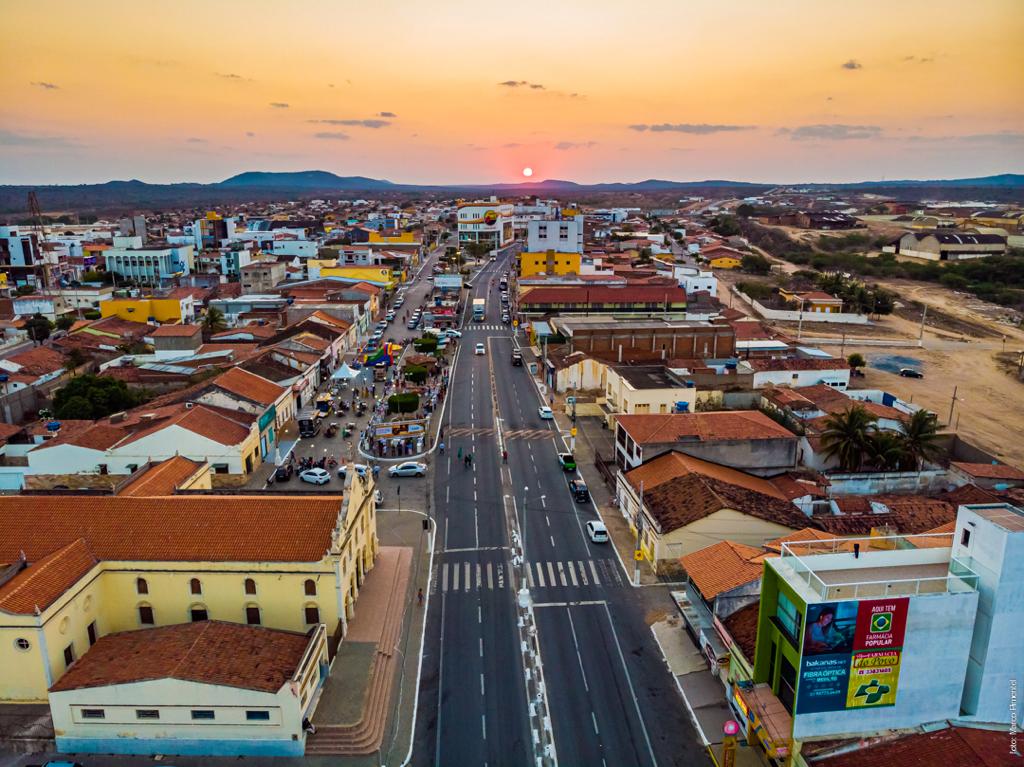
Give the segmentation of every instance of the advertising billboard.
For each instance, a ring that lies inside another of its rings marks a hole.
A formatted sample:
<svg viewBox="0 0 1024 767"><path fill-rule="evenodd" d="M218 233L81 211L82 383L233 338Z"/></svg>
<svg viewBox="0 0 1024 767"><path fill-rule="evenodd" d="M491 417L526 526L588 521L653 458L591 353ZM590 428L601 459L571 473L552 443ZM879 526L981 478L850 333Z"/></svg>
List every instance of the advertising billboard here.
<svg viewBox="0 0 1024 767"><path fill-rule="evenodd" d="M909 598L902 597L889 599L817 603L808 606L802 645L802 655L795 713L802 714L895 705Z"/></svg>

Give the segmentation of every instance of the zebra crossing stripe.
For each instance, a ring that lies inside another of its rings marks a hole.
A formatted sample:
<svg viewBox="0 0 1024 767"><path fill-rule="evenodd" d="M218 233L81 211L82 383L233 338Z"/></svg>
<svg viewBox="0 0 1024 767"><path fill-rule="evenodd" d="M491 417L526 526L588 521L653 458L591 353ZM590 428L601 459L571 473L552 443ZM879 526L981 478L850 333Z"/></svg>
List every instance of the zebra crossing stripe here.
<svg viewBox="0 0 1024 767"><path fill-rule="evenodd" d="M457 563L453 568L453 575L452 590L458 590L459 586L459 575L460 569ZM447 564L445 567L447 568Z"/></svg>
<svg viewBox="0 0 1024 767"><path fill-rule="evenodd" d="M547 565L548 570L549 580L552 586L556 585L556 580L554 567L552 562L548 562Z"/></svg>
<svg viewBox="0 0 1024 767"><path fill-rule="evenodd" d="M578 566L579 570L579 575L582 585L586 586L590 584L589 583L587 575L585 569L583 561L577 561Z"/></svg>
<svg viewBox="0 0 1024 767"><path fill-rule="evenodd" d="M468 591L471 585L470 580L470 563L466 562L464 565L464 582L463 591Z"/></svg>
<svg viewBox="0 0 1024 767"><path fill-rule="evenodd" d="M595 565L594 560L590 560L589 563L590 567L593 577L595 585L600 585L601 582L596 569Z"/></svg>
<svg viewBox="0 0 1024 767"><path fill-rule="evenodd" d="M545 581L543 569L543 565L540 563L535 563L536 565L539 583L540 587L545 587Z"/></svg>
<svg viewBox="0 0 1024 767"><path fill-rule="evenodd" d="M571 560L568 563L568 570L569 576L573 586L579 586L577 579L574 564Z"/></svg>
<svg viewBox="0 0 1024 767"><path fill-rule="evenodd" d="M602 572L605 583L622 585L623 579L610 560L600 559L596 560L570 560L563 562L532 562L527 564L525 576L529 588L599 586L602 582ZM505 588L504 563L481 563L442 563L432 579L431 594L439 589L443 592L468 592L472 590L500 590Z"/></svg>
<svg viewBox="0 0 1024 767"><path fill-rule="evenodd" d="M487 579L488 589L493 590L493 567L492 563L487 563L487 569L486 567L487 575Z"/></svg>
<svg viewBox="0 0 1024 767"><path fill-rule="evenodd" d="M528 587L532 589L534 586L533 570L532 565L528 564L526 571L526 575Z"/></svg>

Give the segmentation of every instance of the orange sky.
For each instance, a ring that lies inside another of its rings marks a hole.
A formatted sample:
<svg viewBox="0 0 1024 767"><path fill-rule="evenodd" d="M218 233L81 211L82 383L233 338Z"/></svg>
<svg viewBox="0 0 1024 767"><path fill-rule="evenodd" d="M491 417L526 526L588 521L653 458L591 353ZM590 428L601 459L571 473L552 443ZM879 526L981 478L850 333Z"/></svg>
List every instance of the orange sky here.
<svg viewBox="0 0 1024 767"><path fill-rule="evenodd" d="M537 6L440 0L308 1L57 2L0 0L6 33L0 56L0 183L75 183L134 177L150 182L219 180L240 171L320 169L414 183L522 181L521 168L531 165L535 177L586 181L723 178L772 182L959 177L1024 171L1024 6L1019 0L764 1L645 0L639 3L563 0Z"/></svg>

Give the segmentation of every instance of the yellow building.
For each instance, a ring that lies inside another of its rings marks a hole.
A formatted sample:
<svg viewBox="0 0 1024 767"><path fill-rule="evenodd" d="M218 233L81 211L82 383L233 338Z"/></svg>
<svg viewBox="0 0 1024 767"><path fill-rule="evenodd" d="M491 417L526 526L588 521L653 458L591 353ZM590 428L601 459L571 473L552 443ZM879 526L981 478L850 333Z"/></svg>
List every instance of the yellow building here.
<svg viewBox="0 0 1024 767"><path fill-rule="evenodd" d="M319 277L338 277L358 281L364 281L374 284L382 284L391 290L396 284L392 270L388 267L366 266L338 266L336 261L311 261L308 265L311 279L316 279L315 275L318 270Z"/></svg>
<svg viewBox="0 0 1024 767"><path fill-rule="evenodd" d="M581 254L573 252L566 253L550 250L545 252L522 252L519 258L520 276L524 278L542 274L559 275L580 274Z"/></svg>
<svg viewBox="0 0 1024 767"><path fill-rule="evenodd" d="M421 241L417 237L415 232L402 232L397 234L385 235L378 231L370 231L368 240L369 244L389 244L420 245Z"/></svg>
<svg viewBox="0 0 1024 767"><path fill-rule="evenodd" d="M721 256L710 259L709 263L713 268L728 269L738 269L741 265L741 260L738 258L730 256Z"/></svg>
<svg viewBox="0 0 1024 767"><path fill-rule="evenodd" d="M350 471L341 495L316 494L240 496L192 493L158 496L0 496L0 702L45 702L48 689L102 636L116 632L209 619L303 632L324 624L332 653L345 633L366 573L373 567L378 548L374 484Z"/></svg>
<svg viewBox="0 0 1024 767"><path fill-rule="evenodd" d="M167 323L184 323L193 321L194 315L192 299L141 297L139 298L113 298L100 302L100 311L103 318L114 316L124 320L142 323L152 322Z"/></svg>
<svg viewBox="0 0 1024 767"><path fill-rule="evenodd" d="M795 303L802 307L802 312L825 313L841 313L843 300L822 291L815 291L799 292L780 288L779 293L780 297L789 302Z"/></svg>

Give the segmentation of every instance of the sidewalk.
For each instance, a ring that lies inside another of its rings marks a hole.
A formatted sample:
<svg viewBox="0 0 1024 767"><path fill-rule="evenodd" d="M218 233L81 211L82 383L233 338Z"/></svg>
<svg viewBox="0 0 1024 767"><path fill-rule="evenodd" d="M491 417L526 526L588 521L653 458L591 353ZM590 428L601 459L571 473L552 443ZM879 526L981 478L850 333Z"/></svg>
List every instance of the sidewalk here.
<svg viewBox="0 0 1024 767"><path fill-rule="evenodd" d="M712 674L703 655L682 626L682 620L673 617L654 623L651 628L703 744L717 764L721 764L723 726L727 721L737 719L725 699L725 689L721 681ZM735 753L735 767L764 767L764 763L757 751L741 739Z"/></svg>

